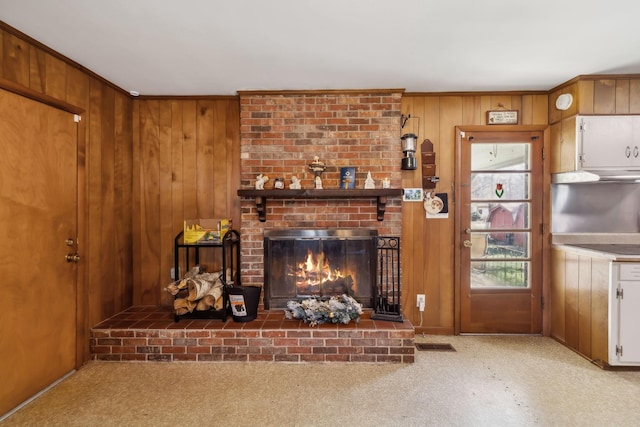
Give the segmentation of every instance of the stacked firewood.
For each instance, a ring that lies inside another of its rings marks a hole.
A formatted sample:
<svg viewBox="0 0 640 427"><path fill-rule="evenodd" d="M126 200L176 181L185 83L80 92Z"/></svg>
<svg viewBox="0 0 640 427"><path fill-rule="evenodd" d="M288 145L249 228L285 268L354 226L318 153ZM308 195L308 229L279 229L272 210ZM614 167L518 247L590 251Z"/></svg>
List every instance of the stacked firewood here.
<svg viewBox="0 0 640 427"><path fill-rule="evenodd" d="M212 273L202 272L200 267L196 266L184 276L184 278L168 285L165 290L175 297L174 302L174 308L176 315L183 315L195 311L204 311L212 309L219 310L223 309L224 305L223 294L223 283L221 279L222 272L218 272Z"/></svg>

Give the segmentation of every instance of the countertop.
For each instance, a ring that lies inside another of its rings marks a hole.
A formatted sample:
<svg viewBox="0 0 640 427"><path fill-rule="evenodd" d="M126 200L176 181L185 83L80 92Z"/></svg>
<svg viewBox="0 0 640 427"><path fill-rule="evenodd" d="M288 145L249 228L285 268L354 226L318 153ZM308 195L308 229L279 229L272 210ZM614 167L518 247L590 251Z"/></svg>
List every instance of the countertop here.
<svg viewBox="0 0 640 427"><path fill-rule="evenodd" d="M555 247L568 251L589 256L607 259L614 261L627 262L640 262L640 233L582 233L578 234L568 233L562 233L552 235L552 242Z"/></svg>

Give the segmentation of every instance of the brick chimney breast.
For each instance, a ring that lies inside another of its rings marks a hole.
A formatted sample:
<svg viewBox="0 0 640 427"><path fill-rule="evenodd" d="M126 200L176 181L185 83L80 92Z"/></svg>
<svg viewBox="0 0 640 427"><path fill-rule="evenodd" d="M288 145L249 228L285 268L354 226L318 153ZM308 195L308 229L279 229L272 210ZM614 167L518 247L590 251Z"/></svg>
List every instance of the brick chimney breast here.
<svg viewBox="0 0 640 427"><path fill-rule="evenodd" d="M356 188L363 188L367 173L371 172L377 188L381 188L382 178L389 178L392 188L401 188L401 107L402 89L341 91L296 91L270 92L254 91L240 92L241 158L241 189L253 189L257 175L264 174L270 178L264 189L272 189L276 178L283 178L286 189L294 175L299 178L303 189L314 189L314 175L308 168L316 155L326 164L326 170L322 173L323 189L339 189L340 167L356 167ZM266 222L259 222L254 199L241 198L242 280L244 285L262 285L264 276L263 236L265 230L290 228L297 229L360 228L376 229L380 235L401 236L401 200L394 198L388 200L383 221L376 221L376 199L268 199Z"/></svg>

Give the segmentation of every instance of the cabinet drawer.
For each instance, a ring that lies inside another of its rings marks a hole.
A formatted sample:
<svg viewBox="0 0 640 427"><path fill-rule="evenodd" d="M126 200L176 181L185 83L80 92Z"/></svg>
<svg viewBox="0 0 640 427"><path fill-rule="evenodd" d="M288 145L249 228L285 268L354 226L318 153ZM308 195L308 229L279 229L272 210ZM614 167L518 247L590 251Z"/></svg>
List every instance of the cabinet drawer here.
<svg viewBox="0 0 640 427"><path fill-rule="evenodd" d="M640 280L640 263L619 263L619 280L624 281L634 280L635 281Z"/></svg>

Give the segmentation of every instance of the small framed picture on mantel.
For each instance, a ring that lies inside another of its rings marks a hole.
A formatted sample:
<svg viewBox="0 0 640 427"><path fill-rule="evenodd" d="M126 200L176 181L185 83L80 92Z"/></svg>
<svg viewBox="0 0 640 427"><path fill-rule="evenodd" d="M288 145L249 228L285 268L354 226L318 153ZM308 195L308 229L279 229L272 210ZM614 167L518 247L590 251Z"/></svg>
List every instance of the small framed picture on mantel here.
<svg viewBox="0 0 640 427"><path fill-rule="evenodd" d="M499 124L508 125L518 125L518 110L491 110L487 112L487 125L495 125Z"/></svg>

